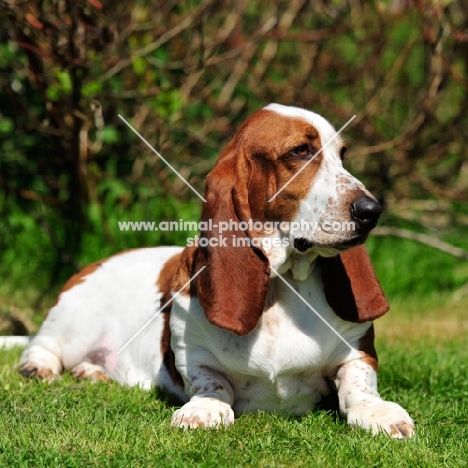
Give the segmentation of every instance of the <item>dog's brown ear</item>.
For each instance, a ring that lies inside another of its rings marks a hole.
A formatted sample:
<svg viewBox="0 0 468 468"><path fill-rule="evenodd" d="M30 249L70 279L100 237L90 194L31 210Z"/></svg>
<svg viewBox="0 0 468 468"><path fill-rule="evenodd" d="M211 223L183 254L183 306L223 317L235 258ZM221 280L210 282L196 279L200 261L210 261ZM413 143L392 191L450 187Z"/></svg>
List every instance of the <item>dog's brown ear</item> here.
<svg viewBox="0 0 468 468"><path fill-rule="evenodd" d="M221 328L243 336L254 330L263 312L269 283L269 262L259 242L248 229L243 230L239 223L243 221L247 223L251 219L245 174L238 174L238 159L232 143L221 155L216 166L207 178L202 219L208 229L202 231L199 241L199 246L196 253L195 272L203 266L207 266L194 280L198 298L208 320L213 324ZM230 223L230 229L222 231Z"/></svg>
<svg viewBox="0 0 468 468"><path fill-rule="evenodd" d="M389 305L381 288L365 246L360 246L351 249L335 257L327 258L320 258L321 272L325 295L329 304L340 318L347 321L360 323L373 320L385 314L389 309Z"/></svg>

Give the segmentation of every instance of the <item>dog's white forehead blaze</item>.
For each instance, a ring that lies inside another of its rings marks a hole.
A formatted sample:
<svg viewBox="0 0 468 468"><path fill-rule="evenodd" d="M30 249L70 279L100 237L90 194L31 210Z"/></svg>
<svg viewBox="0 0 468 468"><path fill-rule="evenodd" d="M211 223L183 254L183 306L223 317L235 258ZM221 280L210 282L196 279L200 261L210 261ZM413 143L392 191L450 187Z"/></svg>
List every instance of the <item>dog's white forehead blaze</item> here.
<svg viewBox="0 0 468 468"><path fill-rule="evenodd" d="M342 141L339 135L335 137L336 131L328 121L320 115L308 110L296 107L283 105L274 103L269 105L264 108L266 110L272 111L284 116L294 118L299 118L309 123L319 131L322 142L320 142L324 145L331 141L328 146L337 146L342 144Z"/></svg>

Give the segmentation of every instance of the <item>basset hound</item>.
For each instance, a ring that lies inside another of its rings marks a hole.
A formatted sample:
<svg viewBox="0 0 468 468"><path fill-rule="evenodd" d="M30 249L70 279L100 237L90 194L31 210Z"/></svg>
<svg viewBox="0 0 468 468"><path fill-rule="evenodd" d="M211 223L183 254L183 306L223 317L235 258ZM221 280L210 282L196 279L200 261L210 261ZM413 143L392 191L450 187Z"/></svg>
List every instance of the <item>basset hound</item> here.
<svg viewBox="0 0 468 468"><path fill-rule="evenodd" d="M350 425L400 438L412 437L415 425L405 409L395 403L382 400L377 390L377 359L372 321L387 312L388 305L363 244L381 214L381 206L363 185L341 166L345 145L330 124L318 114L298 108L271 104L250 116L220 156L214 168L207 178L200 236L191 246L143 248L127 251L90 265L71 278L65 285L39 331L20 358L20 373L53 381L65 369L70 369L74 376L96 380L113 379L125 385L158 386L179 397L185 404L172 415L172 426L187 428L228 426L234 423L234 414L264 410L293 415L305 415L330 391L337 392L340 412Z"/></svg>

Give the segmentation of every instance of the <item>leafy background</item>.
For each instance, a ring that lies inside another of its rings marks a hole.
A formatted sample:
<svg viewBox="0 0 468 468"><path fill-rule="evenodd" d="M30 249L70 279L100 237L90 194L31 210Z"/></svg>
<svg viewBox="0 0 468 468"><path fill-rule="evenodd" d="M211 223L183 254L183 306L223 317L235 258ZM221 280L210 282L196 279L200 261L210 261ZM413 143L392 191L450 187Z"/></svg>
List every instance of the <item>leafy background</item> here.
<svg viewBox="0 0 468 468"><path fill-rule="evenodd" d="M344 164L384 203L385 213L368 245L384 288L391 299L447 295L460 299L468 293L467 241L468 210L467 111L468 95L468 7L464 1L332 1L203 0L112 2L108 0L52 0L21 2L1 0L0 9L0 292L9 305L24 294L37 304L57 290L61 283L82 265L129 247L185 243L186 232L120 232L116 221L198 220L201 207L199 199L117 118L120 113L201 193L205 177L222 149L248 114L272 101L308 108L325 116L337 129L356 113L357 117L345 134L349 149ZM417 241L405 239L413 233L423 234Z"/></svg>

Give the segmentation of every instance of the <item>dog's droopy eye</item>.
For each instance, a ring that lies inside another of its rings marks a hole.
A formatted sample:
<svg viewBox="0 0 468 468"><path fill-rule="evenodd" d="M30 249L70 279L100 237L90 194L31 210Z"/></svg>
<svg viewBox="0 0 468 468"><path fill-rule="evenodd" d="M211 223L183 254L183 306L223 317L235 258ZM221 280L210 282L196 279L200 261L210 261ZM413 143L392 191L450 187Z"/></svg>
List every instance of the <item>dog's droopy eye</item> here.
<svg viewBox="0 0 468 468"><path fill-rule="evenodd" d="M304 159L305 160L310 159L314 157L316 153L316 149L306 144L304 144L293 149L291 152L292 155L300 159Z"/></svg>

